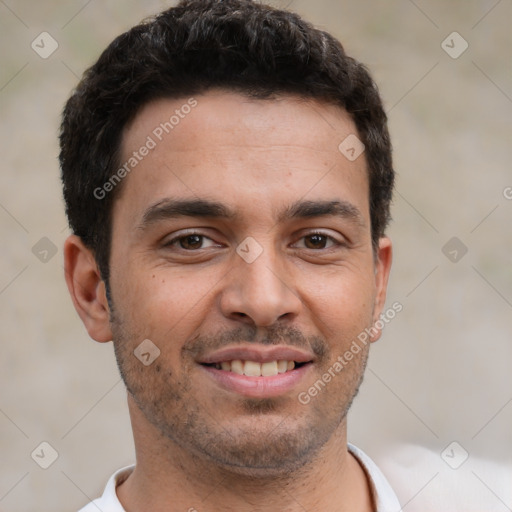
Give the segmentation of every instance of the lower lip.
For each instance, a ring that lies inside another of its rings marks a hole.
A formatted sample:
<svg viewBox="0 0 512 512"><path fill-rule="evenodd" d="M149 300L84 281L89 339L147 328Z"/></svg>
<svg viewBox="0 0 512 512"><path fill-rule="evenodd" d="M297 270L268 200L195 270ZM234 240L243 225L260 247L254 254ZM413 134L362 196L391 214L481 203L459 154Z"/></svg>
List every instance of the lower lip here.
<svg viewBox="0 0 512 512"><path fill-rule="evenodd" d="M221 387L229 391L234 392L247 397L258 398L276 397L288 393L298 386L310 369L311 363L307 363L298 368L278 375L266 377L253 377L242 375L229 371L221 370L208 366L201 365L202 369L206 371Z"/></svg>

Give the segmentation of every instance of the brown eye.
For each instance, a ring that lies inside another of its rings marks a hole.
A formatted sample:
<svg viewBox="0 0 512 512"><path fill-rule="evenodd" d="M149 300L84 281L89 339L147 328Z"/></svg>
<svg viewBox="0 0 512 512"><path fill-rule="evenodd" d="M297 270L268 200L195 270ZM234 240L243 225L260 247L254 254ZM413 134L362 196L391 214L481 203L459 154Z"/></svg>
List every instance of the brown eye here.
<svg viewBox="0 0 512 512"><path fill-rule="evenodd" d="M182 234L173 238L164 244L164 247L172 250L195 251L212 247L217 246L213 240L205 235L195 232Z"/></svg>
<svg viewBox="0 0 512 512"><path fill-rule="evenodd" d="M305 241L305 246L309 249L324 249L329 238L327 236L319 234L312 234L304 237Z"/></svg>
<svg viewBox="0 0 512 512"><path fill-rule="evenodd" d="M312 232L301 237L295 246L302 249L317 250L317 251L324 250L332 249L343 246L344 243L329 235L322 232Z"/></svg>
<svg viewBox="0 0 512 512"><path fill-rule="evenodd" d="M201 247L204 238L200 235L188 235L179 239L179 244L182 249L191 250L202 248Z"/></svg>

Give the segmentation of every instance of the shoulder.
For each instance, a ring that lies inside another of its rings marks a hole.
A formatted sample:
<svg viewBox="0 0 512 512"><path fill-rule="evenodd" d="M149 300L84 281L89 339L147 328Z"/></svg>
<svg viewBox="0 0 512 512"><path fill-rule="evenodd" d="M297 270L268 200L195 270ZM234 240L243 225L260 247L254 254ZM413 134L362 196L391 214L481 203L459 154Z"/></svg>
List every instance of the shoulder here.
<svg viewBox="0 0 512 512"><path fill-rule="evenodd" d="M378 467L370 457L360 449L348 442L348 451L355 457L366 472L373 494L377 509L377 512L395 512L402 508L394 491L385 477Z"/></svg>
<svg viewBox="0 0 512 512"><path fill-rule="evenodd" d="M116 491L116 487L126 479L134 469L134 465L123 468L115 472L109 479L106 485L103 493L101 497L94 500L78 511L79 512L98 512L99 509L103 512L125 512L117 497Z"/></svg>

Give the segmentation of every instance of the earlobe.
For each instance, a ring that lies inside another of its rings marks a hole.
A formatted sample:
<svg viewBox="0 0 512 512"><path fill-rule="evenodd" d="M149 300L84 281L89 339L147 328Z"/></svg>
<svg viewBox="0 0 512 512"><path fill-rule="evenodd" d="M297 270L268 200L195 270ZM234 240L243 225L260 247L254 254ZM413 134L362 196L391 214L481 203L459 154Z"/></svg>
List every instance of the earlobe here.
<svg viewBox="0 0 512 512"><path fill-rule="evenodd" d="M99 342L106 342L112 340L112 334L110 328L110 315L106 293L105 284L102 279L92 251L84 245L81 239L75 235L71 235L67 239L64 246L64 256L65 278L74 306L89 334L93 339Z"/></svg>
<svg viewBox="0 0 512 512"><path fill-rule="evenodd" d="M381 329L379 324L383 322L378 322L383 311L386 299L387 287L392 261L392 245L391 240L387 237L381 237L379 241L379 246L377 252L375 266L375 280L376 290L374 306L374 312L373 319L374 327L373 331L377 331L371 338L372 342L377 341L381 335Z"/></svg>

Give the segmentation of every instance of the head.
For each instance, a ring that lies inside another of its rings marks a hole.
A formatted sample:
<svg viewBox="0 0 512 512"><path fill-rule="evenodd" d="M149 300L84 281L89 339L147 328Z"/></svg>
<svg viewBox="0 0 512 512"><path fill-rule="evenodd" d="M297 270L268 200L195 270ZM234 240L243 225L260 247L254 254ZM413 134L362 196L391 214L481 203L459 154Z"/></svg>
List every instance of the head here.
<svg viewBox="0 0 512 512"><path fill-rule="evenodd" d="M186 0L116 38L86 73L65 106L60 136L62 176L66 210L73 233L65 247L66 278L76 307L91 336L99 342L113 339L118 364L129 393L133 415L160 433L171 444L231 468L290 469L316 454L339 428L362 379L368 351L367 343L310 405L297 401L298 386L312 386L382 313L391 258L391 245L385 236L394 179L386 118L377 89L365 67L344 53L342 45L329 34L316 29L295 14L244 0ZM217 367L253 352L253 360L296 358L295 384L285 390L266 393L234 390ZM355 160L344 153L344 140L365 149Z"/></svg>

